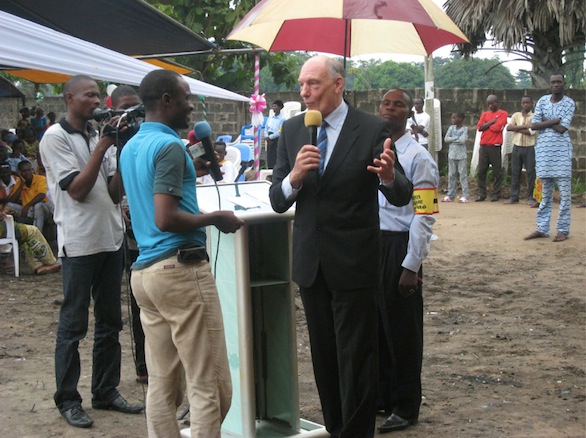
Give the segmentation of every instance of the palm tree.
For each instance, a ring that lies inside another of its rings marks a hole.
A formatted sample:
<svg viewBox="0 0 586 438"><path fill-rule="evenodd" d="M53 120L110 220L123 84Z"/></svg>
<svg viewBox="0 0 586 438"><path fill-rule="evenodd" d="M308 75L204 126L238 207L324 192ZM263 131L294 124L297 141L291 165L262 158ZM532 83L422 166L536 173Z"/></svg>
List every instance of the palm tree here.
<svg viewBox="0 0 586 438"><path fill-rule="evenodd" d="M469 39L471 43L459 45L459 49L466 58L474 53L489 40L496 44L501 43L506 52L518 55L520 60L532 62L532 71L528 72L535 87L547 89L550 75L557 72L574 73L579 84L584 74L584 55L586 43L586 2L582 0L446 0L444 7L447 13Z"/></svg>

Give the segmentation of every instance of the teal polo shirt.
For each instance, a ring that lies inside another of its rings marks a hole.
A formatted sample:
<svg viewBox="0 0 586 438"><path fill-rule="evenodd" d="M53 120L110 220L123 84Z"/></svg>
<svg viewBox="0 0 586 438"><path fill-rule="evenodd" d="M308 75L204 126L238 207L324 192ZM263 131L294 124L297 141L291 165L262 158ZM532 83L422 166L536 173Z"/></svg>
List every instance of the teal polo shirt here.
<svg viewBox="0 0 586 438"><path fill-rule="evenodd" d="M196 196L196 172L193 163L177 133L166 125L156 122L143 122L137 134L133 136L123 148L120 157L120 168L129 205L132 227L139 249L139 256L132 269L143 269L176 253L177 249L196 246L205 246L206 237L204 228L197 228L187 233L162 232L155 224L154 194L166 194L179 198L179 210L194 214L200 214Z"/></svg>

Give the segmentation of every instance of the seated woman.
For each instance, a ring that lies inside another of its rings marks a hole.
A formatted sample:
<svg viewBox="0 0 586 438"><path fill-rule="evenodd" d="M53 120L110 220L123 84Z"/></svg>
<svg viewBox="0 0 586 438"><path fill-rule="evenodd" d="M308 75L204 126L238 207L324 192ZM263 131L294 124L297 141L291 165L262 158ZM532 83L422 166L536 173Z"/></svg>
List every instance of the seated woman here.
<svg viewBox="0 0 586 438"><path fill-rule="evenodd" d="M33 225L20 224L15 222L15 235L19 245L20 256L24 266L28 268L30 272L39 275L47 274L59 271L61 267L54 255L47 241L38 228ZM6 223L4 222L5 214L3 210L3 206L0 205L0 238L6 237Z"/></svg>

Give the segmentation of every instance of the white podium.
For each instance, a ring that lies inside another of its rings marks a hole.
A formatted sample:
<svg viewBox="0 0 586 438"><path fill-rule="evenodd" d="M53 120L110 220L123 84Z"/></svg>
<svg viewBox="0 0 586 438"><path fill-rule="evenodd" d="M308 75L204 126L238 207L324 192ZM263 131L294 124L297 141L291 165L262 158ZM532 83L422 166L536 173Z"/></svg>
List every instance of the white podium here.
<svg viewBox="0 0 586 438"><path fill-rule="evenodd" d="M268 194L270 183L266 181L236 183L197 186L198 203L202 214L220 210L231 210L245 221L245 226L233 234L222 234L214 227L207 228L207 243L211 266L215 276L222 308L233 389L232 405L222 427L222 437L325 437L329 435L323 426L300 418L294 298L291 276L291 231L294 208L283 214L276 214L271 208ZM181 431L182 437L190 437L189 428Z"/></svg>

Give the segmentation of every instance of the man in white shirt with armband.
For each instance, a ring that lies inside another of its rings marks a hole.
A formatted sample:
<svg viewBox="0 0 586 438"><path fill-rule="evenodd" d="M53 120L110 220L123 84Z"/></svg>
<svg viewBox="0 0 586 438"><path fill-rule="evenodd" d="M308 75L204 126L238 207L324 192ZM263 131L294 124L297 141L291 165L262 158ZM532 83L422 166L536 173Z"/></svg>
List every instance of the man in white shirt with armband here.
<svg viewBox="0 0 586 438"><path fill-rule="evenodd" d="M379 193L379 212L381 232L381 285L378 296L380 322L379 329L379 390L378 409L386 412L390 416L378 429L382 433L403 429L417 422L421 400L421 373L423 350L423 323L422 264L429 251L432 227L435 222L433 214L438 212L437 191L439 176L437 164L427 150L410 136L404 126L411 115L412 100L408 93L400 89L392 89L385 94L379 109L379 115L387 121L397 153L397 159L402 166L408 179L413 182L413 198L410 203L402 207L393 206Z"/></svg>

